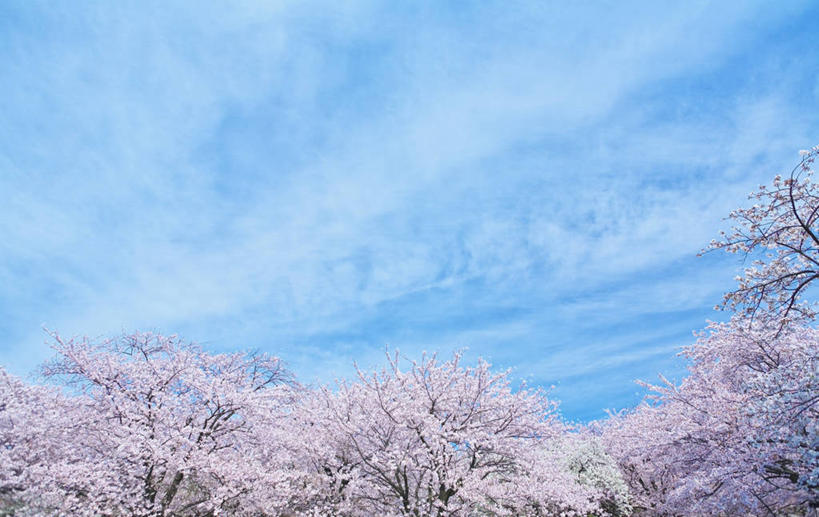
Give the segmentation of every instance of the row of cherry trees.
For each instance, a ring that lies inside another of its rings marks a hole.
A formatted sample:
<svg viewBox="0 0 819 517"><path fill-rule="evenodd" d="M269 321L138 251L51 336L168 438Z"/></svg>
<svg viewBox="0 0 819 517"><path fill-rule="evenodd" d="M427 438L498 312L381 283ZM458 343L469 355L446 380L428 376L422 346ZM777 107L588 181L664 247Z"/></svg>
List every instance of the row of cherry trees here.
<svg viewBox="0 0 819 517"><path fill-rule="evenodd" d="M463 365L459 354L446 361L427 355L416 361L388 354L385 367L331 387L301 387L277 358L261 354L211 354L171 336L137 333L99 342L53 336L55 358L41 368L48 385L27 384L0 369L0 515L158 516L436 516L815 515L819 506L819 332L813 327L814 307L804 301L809 285L819 274L819 189L810 182L810 166L819 149L811 150L787 180L779 178L752 196L757 204L730 214L738 226L710 247L747 254L755 260L723 302L734 314L728 323L712 323L684 353L691 367L683 383L644 384L652 394L641 406L587 426L572 426L559 419L556 404L541 390L511 384L508 372L493 372L488 364Z"/></svg>
<svg viewBox="0 0 819 517"><path fill-rule="evenodd" d="M604 451L598 437L572 431L555 416L556 405L540 391L523 387L513 390L505 373L492 373L487 363L462 367L458 356L442 363L432 356L402 367L398 355L389 358L389 367L331 389L308 389L298 386L275 358L242 354L212 355L172 337L136 333L100 343L55 337L57 358L45 366L42 373L68 387L67 393L39 386L29 386L3 372L0 377L0 486L5 512L23 515L108 515L112 516L221 515L411 515L615 515L629 513L627 489L613 460Z"/></svg>

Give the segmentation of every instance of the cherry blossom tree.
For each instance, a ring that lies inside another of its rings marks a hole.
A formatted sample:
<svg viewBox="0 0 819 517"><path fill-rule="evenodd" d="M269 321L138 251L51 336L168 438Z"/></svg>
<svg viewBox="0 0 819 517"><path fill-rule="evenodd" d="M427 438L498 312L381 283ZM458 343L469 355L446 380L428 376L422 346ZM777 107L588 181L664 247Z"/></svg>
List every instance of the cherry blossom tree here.
<svg viewBox="0 0 819 517"><path fill-rule="evenodd" d="M98 450L80 445L80 439L95 422L98 416L89 400L83 397L66 397L54 388L28 385L0 370L0 502L0 510L4 505L14 507L14 515L48 515L64 513L81 499L95 483L94 457L99 455Z"/></svg>
<svg viewBox="0 0 819 517"><path fill-rule="evenodd" d="M762 186L748 197L756 203L752 207L733 210L728 217L737 224L729 233L723 232L721 240L713 240L706 251L720 249L757 258L737 279L739 284L737 289L726 294L721 308L735 310L750 320L761 318L782 328L791 320L812 319L816 313L812 305L801 303L801 297L809 285L819 278L819 186L812 181L812 166L819 151L819 146L802 152L802 159L786 179L776 175L771 187Z"/></svg>
<svg viewBox="0 0 819 517"><path fill-rule="evenodd" d="M690 361L689 374L679 386L664 379L661 385L646 385L654 396L636 410L614 416L602 425L607 450L617 458L631 490L634 506L653 514L778 515L785 513L814 511L819 505L819 333L810 325L817 312L805 297L808 288L819 276L819 189L812 181L811 167L819 151L819 146L803 153L802 159L786 180L777 175L770 188L764 186L750 196L756 203L752 207L735 210L729 216L737 225L719 241L712 241L709 249L722 249L757 259L738 278L738 289L726 294L721 308L736 311L729 323L715 323L681 354Z"/></svg>
<svg viewBox="0 0 819 517"><path fill-rule="evenodd" d="M556 403L547 399L543 392L526 388L512 390L507 372L493 373L484 361L473 367L462 366L459 354L442 363L434 356L408 363L404 370L398 353L388 357L388 367L373 373L358 372L358 382L341 382L336 390L322 389L311 401L312 420L303 422L317 437L312 442L328 445L316 450L315 468L325 476L325 485L331 488L331 503L338 515L462 516L467 515L585 515L603 511L598 502L601 491L596 487L581 484L565 462L558 461L555 447L569 430L556 417Z"/></svg>
<svg viewBox="0 0 819 517"><path fill-rule="evenodd" d="M632 514L631 497L628 486L623 478L616 460L607 453L603 442L587 428L578 433L569 434L555 444L551 446L546 460L560 464L562 468L573 474L580 485L593 488L597 492L594 499L599 503L604 514L614 516L623 516Z"/></svg>
<svg viewBox="0 0 819 517"><path fill-rule="evenodd" d="M39 443L48 444L72 430L77 431L65 438L71 455L59 449L49 461L53 467L40 476L30 476L28 492L39 496L58 493L63 496L57 513L76 515L214 515L225 512L235 515L260 515L262 506L271 512L288 506L298 479L298 470L288 469L293 457L276 439L277 420L287 419L293 381L278 359L264 355L230 354L209 354L172 336L136 333L98 343L87 340L66 340L54 334L57 357L42 368L45 377L65 385L75 395L67 398L76 411L45 420L48 431L31 437L30 451ZM76 428L76 421L82 422L81 430Z"/></svg>
<svg viewBox="0 0 819 517"><path fill-rule="evenodd" d="M42 415L58 407L55 394L41 387L29 386L0 368L0 515L10 514L13 510L23 507L30 478L34 475L33 469L44 463L45 451L51 450L50 444L44 439Z"/></svg>
<svg viewBox="0 0 819 517"><path fill-rule="evenodd" d="M819 331L806 326L788 326L782 331L757 321L749 327L747 320L740 315L728 323L713 323L694 346L686 348L683 353L692 362L688 375L679 386L665 380L661 385L648 385L655 395L655 405L646 404L630 413L614 417L604 425L604 436L610 453L619 460L637 506L661 515L693 514L776 515L819 507Z"/></svg>
<svg viewBox="0 0 819 517"><path fill-rule="evenodd" d="M35 392L18 379L8 374L4 369L0 368L0 515L10 511L17 503L20 494L25 488L26 467L33 461L25 456L33 450L29 444L23 441L21 427L28 425L30 420L21 409L32 406L39 407L44 406Z"/></svg>

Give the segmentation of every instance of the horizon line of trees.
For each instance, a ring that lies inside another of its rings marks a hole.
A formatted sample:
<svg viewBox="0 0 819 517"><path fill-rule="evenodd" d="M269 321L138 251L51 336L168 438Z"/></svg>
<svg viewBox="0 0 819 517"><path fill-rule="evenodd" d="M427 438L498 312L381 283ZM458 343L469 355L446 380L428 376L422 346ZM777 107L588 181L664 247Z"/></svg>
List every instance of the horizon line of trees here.
<svg viewBox="0 0 819 517"><path fill-rule="evenodd" d="M247 353L211 354L174 336L138 332L100 341L52 335L55 356L40 369L48 385L27 384L0 368L0 516L214 517L219 516L453 516L558 516L819 515L819 330L815 329L816 306L805 299L805 291L819 275L819 187L810 181L819 146L807 151L791 174L752 194L753 205L729 214L736 226L706 248L743 254L753 259L720 307L733 313L729 322L710 324L682 354L689 360L689 374L679 383L642 384L651 393L640 406L583 426L562 421L555 403L542 389L512 385L508 372L496 372L483 360L472 366L462 364L459 352L445 361L433 355L413 360L388 352L385 367L330 386L302 387L276 356Z"/></svg>

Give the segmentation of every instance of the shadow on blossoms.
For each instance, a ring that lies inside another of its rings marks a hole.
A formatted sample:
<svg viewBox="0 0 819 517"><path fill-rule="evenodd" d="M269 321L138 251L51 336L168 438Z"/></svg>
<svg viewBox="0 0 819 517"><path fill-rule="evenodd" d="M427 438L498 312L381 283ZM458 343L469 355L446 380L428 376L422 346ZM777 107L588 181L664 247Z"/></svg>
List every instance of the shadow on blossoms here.
<svg viewBox="0 0 819 517"><path fill-rule="evenodd" d="M737 227L710 246L756 258L740 278L737 290L726 295L723 308L734 312L728 323L713 323L682 353L689 361L689 374L679 386L663 379L659 385L646 384L651 395L638 407L585 426L569 425L558 416L556 403L541 389L511 384L508 372L493 371L489 364L463 365L460 356L407 358L388 351L383 368L331 386L302 387L277 358L263 354L211 354L176 337L136 333L98 342L52 334L55 357L41 368L47 385L27 384L0 369L0 516L95 516L551 516L816 515L819 504L819 332L814 327L815 307L803 298L809 284L819 276L819 190L811 181L811 166L819 148L808 151L791 175L752 195L755 205L730 214Z"/></svg>

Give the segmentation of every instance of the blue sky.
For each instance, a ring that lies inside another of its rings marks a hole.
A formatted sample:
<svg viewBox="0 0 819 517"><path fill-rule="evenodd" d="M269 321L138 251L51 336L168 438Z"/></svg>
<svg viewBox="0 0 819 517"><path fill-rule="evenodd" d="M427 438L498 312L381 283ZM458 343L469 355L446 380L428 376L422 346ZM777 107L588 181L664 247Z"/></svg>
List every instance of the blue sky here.
<svg viewBox="0 0 819 517"><path fill-rule="evenodd" d="M737 258L695 255L725 224L721 219L753 189L796 163L798 150L819 143L819 37L814 24L819 10L812 2L348 2L238 2L227 4L168 2L35 2L27 0L0 4L0 286L0 362L15 374L25 375L50 354L43 326L65 334L106 335L137 329L178 333L215 351L255 348L281 355L304 382L351 375L353 359L366 368L381 362L385 345L412 356L467 347L470 361L482 356L533 384L552 386L567 418L585 420L603 416L602 409L634 405L642 394L632 379L655 379L659 371L679 379L685 367L674 355L708 319L725 317L712 311L740 267Z"/></svg>

